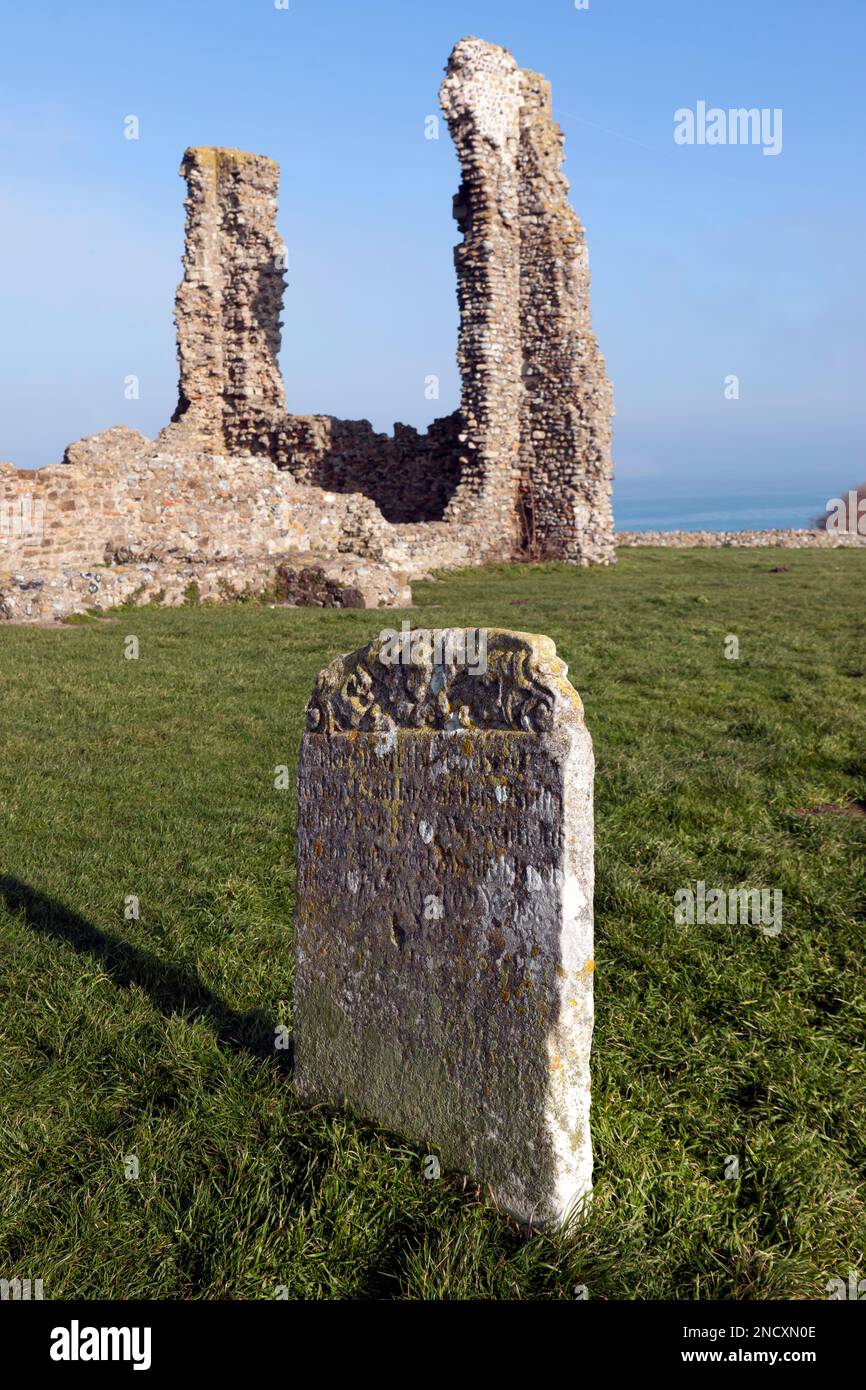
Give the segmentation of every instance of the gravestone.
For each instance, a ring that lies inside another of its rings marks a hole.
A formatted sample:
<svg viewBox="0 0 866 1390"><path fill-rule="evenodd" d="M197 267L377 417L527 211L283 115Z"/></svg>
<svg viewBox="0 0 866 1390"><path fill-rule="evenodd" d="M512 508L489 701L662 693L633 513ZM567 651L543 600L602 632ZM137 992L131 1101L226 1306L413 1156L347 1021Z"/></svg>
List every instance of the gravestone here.
<svg viewBox="0 0 866 1390"><path fill-rule="evenodd" d="M443 1169L466 1171L490 1191L499 1206L524 1224L555 1228L590 1191L589 1066L593 1013L593 754L581 703L550 638L504 630L446 629L387 635L333 662L319 674L308 709L299 770L295 1014L296 1087L304 1100L337 1103L438 1153Z"/></svg>

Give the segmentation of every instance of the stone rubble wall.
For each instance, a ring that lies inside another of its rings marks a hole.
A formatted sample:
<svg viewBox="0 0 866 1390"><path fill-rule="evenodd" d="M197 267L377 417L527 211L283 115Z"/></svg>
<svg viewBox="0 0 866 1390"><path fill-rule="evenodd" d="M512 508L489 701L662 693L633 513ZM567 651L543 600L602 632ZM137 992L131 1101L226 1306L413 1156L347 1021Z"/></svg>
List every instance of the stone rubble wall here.
<svg viewBox="0 0 866 1390"><path fill-rule="evenodd" d="M440 100L464 175L452 209L463 239L454 252L460 320L458 355L461 383L460 481L448 510L448 518L459 524L482 524L507 557L518 549L520 538L518 511L521 382L519 197L517 168L521 95L520 68L505 49L468 38L454 47L440 91Z"/></svg>
<svg viewBox="0 0 866 1390"><path fill-rule="evenodd" d="M188 561L169 558L158 561L140 561L110 566L56 568L29 574L16 584L0 572L0 618L26 623L47 622L77 614L102 612L123 606L133 607L149 603L168 608L210 602L230 602L250 598L294 606L373 608L411 605L411 592L404 574L378 564L311 558L310 552L284 553L275 564L274 556L249 553L216 561L201 557Z"/></svg>
<svg viewBox="0 0 866 1390"><path fill-rule="evenodd" d="M538 74L522 71L506 49L472 38L459 41L451 54L439 95L463 172L453 211L463 238L455 250L460 325L458 355L462 386L460 409L423 433L397 423L393 436L375 433L367 422L287 415L278 368L284 249L276 229L277 166L271 160L227 150L190 149L181 166L188 185L185 275L177 296L179 404L173 424L160 440L172 452L191 444L215 452L263 454L311 485L339 492L360 490L394 523L439 520L472 528L476 561L532 557L607 563L614 558L610 496L611 387L591 329L588 267L583 229L568 204L561 131L552 119L550 87Z"/></svg>
<svg viewBox="0 0 866 1390"><path fill-rule="evenodd" d="M608 563L614 558L611 447L612 387L591 326L588 253L582 225L568 202L568 182L562 172L564 136L552 117L551 85L538 73L521 72L520 153L519 157L521 286L520 317L524 388L520 425L521 481L530 552L540 556L582 563Z"/></svg>
<svg viewBox="0 0 866 1390"><path fill-rule="evenodd" d="M128 600L136 592L144 603L165 589L168 603L194 578L209 596L244 591L244 573L252 585L268 590L281 561L305 555L311 565L338 565L346 586L358 588L372 600L367 606L412 602L407 579L473 562L471 546L446 524L390 526L372 501L359 493L332 493L298 483L291 474L263 457L168 453L133 430L119 426L69 447L64 464L31 472L0 463L0 504L14 523L0 534L0 617L38 620ZM15 516L27 521L27 527L14 526Z"/></svg>
<svg viewBox="0 0 866 1390"><path fill-rule="evenodd" d="M462 421L458 412L433 422L425 434L398 422L392 436L375 432L368 421L344 421L327 416L292 416L281 434L286 466L299 482L337 492L360 492L374 501L387 521L395 523L442 519L459 480L458 439Z"/></svg>
<svg viewBox="0 0 866 1390"><path fill-rule="evenodd" d="M568 203L568 182L562 172L563 135L553 119L550 86L539 74L521 70L507 50L468 38L454 47L440 95L464 175L454 209L464 239L455 252L461 321L458 357L462 381L463 453L460 458L460 482L445 516L456 521L472 518L503 539L511 553L578 563L610 563L615 557L611 503L611 444L612 388L591 327L588 259L583 228Z"/></svg>
<svg viewBox="0 0 866 1390"><path fill-rule="evenodd" d="M754 531L652 531L642 532L622 531L616 533L615 542L618 547L659 546L673 548L721 548L725 547L802 549L807 548L834 548L866 544L866 538L814 529L771 529Z"/></svg>

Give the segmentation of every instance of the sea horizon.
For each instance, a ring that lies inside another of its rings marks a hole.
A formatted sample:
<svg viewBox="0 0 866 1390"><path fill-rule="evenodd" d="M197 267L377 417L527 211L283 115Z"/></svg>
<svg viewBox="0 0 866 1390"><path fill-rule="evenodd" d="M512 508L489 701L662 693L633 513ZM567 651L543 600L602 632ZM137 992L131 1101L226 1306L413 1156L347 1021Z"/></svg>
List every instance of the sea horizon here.
<svg viewBox="0 0 866 1390"><path fill-rule="evenodd" d="M805 491L783 494L674 495L614 498L614 522L616 531L741 531L783 529L812 529L817 517L825 514L829 494Z"/></svg>

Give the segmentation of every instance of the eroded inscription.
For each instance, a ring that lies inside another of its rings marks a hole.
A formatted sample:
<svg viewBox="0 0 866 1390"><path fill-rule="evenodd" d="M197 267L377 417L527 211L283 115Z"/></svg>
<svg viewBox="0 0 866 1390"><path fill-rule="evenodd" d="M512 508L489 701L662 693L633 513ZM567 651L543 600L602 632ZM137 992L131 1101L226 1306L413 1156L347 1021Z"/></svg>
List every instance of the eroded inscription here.
<svg viewBox="0 0 866 1390"><path fill-rule="evenodd" d="M560 719L548 732L484 729L444 731L423 727L305 734L299 779L297 960L295 1019L298 1088L309 1098L343 1100L358 1113L438 1148L446 1165L467 1170L489 1185L505 1207L523 1219L557 1222L567 1202L588 1188L588 1055L592 1016L591 903L591 749L576 708L558 692Z"/></svg>

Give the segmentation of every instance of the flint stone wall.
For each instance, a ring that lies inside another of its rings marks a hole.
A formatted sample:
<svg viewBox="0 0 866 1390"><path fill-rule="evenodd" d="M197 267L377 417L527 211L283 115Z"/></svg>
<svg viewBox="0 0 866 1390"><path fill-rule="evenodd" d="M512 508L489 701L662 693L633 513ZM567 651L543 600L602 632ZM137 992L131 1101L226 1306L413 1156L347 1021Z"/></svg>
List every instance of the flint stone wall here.
<svg viewBox="0 0 866 1390"><path fill-rule="evenodd" d="M475 560L508 559L527 554L582 563L612 561L610 425L612 392L590 323L588 263L583 229L567 202L561 131L552 119L550 87L539 74L522 71L505 48L465 38L452 51L439 96L464 173L453 211L464 238L455 250L460 326L458 357L462 386L460 409L422 433L397 423L393 437L375 433L367 422L286 415L276 358L280 343L284 250L276 230L277 166L270 160L230 150L190 149L181 167L188 184L185 277L177 295L178 353L181 366L178 412L160 441L171 451L186 446L267 455L302 481L336 491L360 490L393 522L441 520L472 529Z"/></svg>
<svg viewBox="0 0 866 1390"><path fill-rule="evenodd" d="M483 675L461 658L462 632L415 633L410 665L383 665L381 640L334 662L320 674L308 708L298 782L298 901L296 925L295 1036L296 1086L305 1100L347 1104L354 1112L437 1150L444 1167L466 1171L491 1190L498 1205L524 1223L556 1228L590 1190L589 1059L593 1017L593 754L580 702L548 637L490 630ZM445 660L435 661L437 636L444 643Z"/></svg>
<svg viewBox="0 0 866 1390"><path fill-rule="evenodd" d="M482 519L493 533L508 538L513 552L583 564L612 562L614 556L611 481L612 388L590 322L588 256L582 226L567 202L568 183L562 172L563 136L552 116L550 86L540 74L520 69L509 51L473 38L460 41L452 53L439 97L462 165L463 180L453 208L464 239L455 252L460 312L459 362L462 382L459 483L446 515L456 520Z"/></svg>
<svg viewBox="0 0 866 1390"><path fill-rule="evenodd" d="M223 599L273 590L279 565L322 567L330 578L362 593L367 607L411 604L410 580L429 572L472 563L471 541L443 524L389 526L373 502L359 493L334 494L296 482L293 475L262 456L170 454L133 430L117 427L69 447L64 464L31 472L0 464L0 507L7 522L0 530L0 619L43 621L121 603L182 602L189 583L196 582L203 598Z"/></svg>
<svg viewBox="0 0 866 1390"><path fill-rule="evenodd" d="M279 165L270 159L237 150L206 147L186 150L180 170L187 183L184 277L174 302L180 372L178 405L164 439L169 449L245 452L244 437L259 418L286 412L284 390L277 359L281 343L281 313L285 268L285 248L276 228Z"/></svg>
<svg viewBox="0 0 866 1390"><path fill-rule="evenodd" d="M866 544L866 538L845 533L814 529L773 529L758 531L678 531L618 532L615 537L617 546L628 547L655 546L674 548L721 548L725 547L756 548L784 548L788 549L849 547Z"/></svg>

